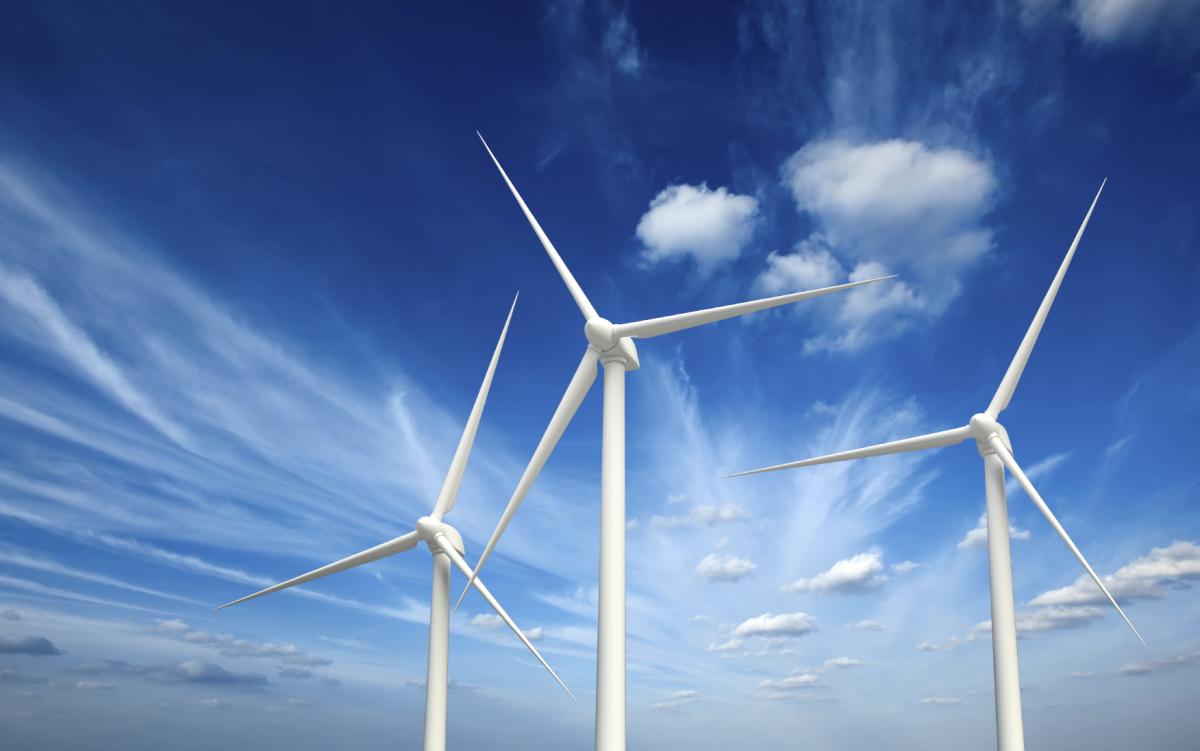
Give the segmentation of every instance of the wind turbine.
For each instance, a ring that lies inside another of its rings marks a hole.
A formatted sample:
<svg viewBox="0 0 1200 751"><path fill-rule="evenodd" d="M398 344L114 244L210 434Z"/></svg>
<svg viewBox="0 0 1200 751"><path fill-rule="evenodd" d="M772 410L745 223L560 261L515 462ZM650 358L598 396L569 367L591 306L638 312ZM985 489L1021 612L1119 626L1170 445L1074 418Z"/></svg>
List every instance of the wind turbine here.
<svg viewBox="0 0 1200 751"><path fill-rule="evenodd" d="M433 569L429 632L424 744L425 751L445 751L448 677L449 595L451 562L460 569L506 624L571 698L575 697L483 583L475 575L463 557L464 547L460 533L442 519L454 507L496 367L516 303L514 299L484 378L442 486L430 515L418 518L414 530L381 544L221 606L218 610L409 550L424 540L433 558Z"/></svg>
<svg viewBox="0 0 1200 751"><path fill-rule="evenodd" d="M1042 498L1015 458L1007 431L997 418L1008 406L1053 302L1104 186L1103 181L1092 203L994 396L985 411L972 416L967 425L929 434L739 473L731 476L740 476L924 449L940 448L973 439L984 463L988 552L992 618L992 634L998 745L999 751L1022 751L1024 747L1008 517L1004 473L1006 468L1142 643L1142 637Z"/></svg>
<svg viewBox="0 0 1200 751"><path fill-rule="evenodd" d="M625 374L640 367L633 338L649 338L888 279L888 276L630 323L614 324L598 314L481 135L477 134L585 319L586 351L476 566L476 576L487 560L595 380L598 361L604 368L604 385L600 520L600 558L598 620L596 720L595 747L600 751L624 751L626 738L625 481ZM459 605L470 589L470 580L458 601Z"/></svg>

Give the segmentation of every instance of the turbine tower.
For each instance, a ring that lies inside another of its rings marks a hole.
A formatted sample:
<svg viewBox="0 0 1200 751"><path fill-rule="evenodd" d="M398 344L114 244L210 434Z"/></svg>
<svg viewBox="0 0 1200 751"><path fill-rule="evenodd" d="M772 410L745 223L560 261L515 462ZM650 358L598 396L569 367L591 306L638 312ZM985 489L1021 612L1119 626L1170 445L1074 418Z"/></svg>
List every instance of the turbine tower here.
<svg viewBox="0 0 1200 751"><path fill-rule="evenodd" d="M640 367L633 338L649 338L888 279L890 276L629 323L615 324L599 315L482 137L478 136L585 319L584 334L587 341L586 351L476 566L476 575L484 565L595 380L598 361L604 368L600 505L600 541L595 748L599 751L624 751L626 742L625 477L625 374ZM470 589L469 581L458 604Z"/></svg>
<svg viewBox="0 0 1200 751"><path fill-rule="evenodd" d="M974 439L984 465L989 572L992 618L992 634L998 749L1002 751L1023 751L1024 747L1008 517L1004 473L1006 468L1138 638L1145 644L1135 627L1047 505L1015 458L1007 431L997 418L1008 406L1060 286L1104 186L1103 181L1092 203L994 396L985 411L972 416L967 425L929 434L739 473L731 476L740 476L924 449L940 448Z"/></svg>
<svg viewBox="0 0 1200 751"><path fill-rule="evenodd" d="M414 530L384 543L221 606L218 610L409 550L424 540L433 558L433 569L429 632L424 743L424 751L445 751L446 713L448 681L449 595L451 563L460 569L506 624L571 698L575 697L483 583L476 577L463 557L464 547L460 533L442 519L454 507L493 377L516 303L514 299L466 425L430 515L418 519Z"/></svg>

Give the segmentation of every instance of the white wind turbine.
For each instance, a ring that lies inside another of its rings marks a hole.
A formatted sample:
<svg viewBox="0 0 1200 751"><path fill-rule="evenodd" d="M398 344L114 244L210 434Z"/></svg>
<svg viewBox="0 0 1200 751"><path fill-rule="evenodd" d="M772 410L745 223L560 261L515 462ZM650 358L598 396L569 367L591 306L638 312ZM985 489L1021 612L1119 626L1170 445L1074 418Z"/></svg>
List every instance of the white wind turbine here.
<svg viewBox="0 0 1200 751"><path fill-rule="evenodd" d="M415 530L353 555L221 606L217 610L412 549L423 540L433 556L433 575L430 614L424 738L424 751L445 751L446 715L448 679L449 593L451 562L460 569L501 618L541 664L574 700L573 695L483 583L476 577L463 557L464 547L461 534L442 519L454 506L516 302L515 298L431 514L417 520Z"/></svg>
<svg viewBox="0 0 1200 751"><path fill-rule="evenodd" d="M1006 467L1031 500L1142 643L1141 636L1035 488L1014 457L1007 431L998 421L998 416L1009 404L1041 329L1104 186L1103 181L1030 326L987 409L971 417L967 425L934 433L739 473L731 476L742 476L779 470L954 445L973 438L984 463L988 552L992 618L992 634L998 745L999 751L1020 751L1024 749L1009 531L1004 472Z"/></svg>
<svg viewBox="0 0 1200 751"><path fill-rule="evenodd" d="M649 338L892 278L883 277L675 315L616 325L598 314L484 140L484 146L583 315L587 349L475 568L478 575L596 378L597 361L604 367L604 387L601 486L596 718L595 747L601 751L623 751L626 739L625 483L625 373L640 367L633 338ZM470 581L458 603L470 589Z"/></svg>

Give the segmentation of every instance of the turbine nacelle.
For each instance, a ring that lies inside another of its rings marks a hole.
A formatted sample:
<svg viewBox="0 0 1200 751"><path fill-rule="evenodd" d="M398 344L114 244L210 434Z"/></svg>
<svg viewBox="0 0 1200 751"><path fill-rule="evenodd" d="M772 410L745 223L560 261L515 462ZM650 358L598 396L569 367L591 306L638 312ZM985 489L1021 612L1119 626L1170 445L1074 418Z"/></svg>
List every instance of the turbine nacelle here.
<svg viewBox="0 0 1200 751"><path fill-rule="evenodd" d="M990 439L994 436L998 437L1007 449L1012 453L1012 446L1006 429L993 417L986 413L977 413L971 417L968 426L971 437L975 439L981 456L993 452L989 444Z"/></svg>

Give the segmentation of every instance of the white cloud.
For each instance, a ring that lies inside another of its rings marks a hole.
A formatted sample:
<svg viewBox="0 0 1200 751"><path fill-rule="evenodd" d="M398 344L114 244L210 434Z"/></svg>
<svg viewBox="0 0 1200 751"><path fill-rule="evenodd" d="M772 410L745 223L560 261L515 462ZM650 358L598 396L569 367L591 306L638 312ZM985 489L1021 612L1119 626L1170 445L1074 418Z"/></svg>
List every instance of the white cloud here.
<svg viewBox="0 0 1200 751"><path fill-rule="evenodd" d="M1140 42L1151 36L1158 36L1168 42L1183 41L1193 48L1197 42L1187 40L1187 35L1195 35L1200 28L1200 5L1192 0L1071 0L1070 16L1084 38L1094 44L1120 44Z"/></svg>
<svg viewBox="0 0 1200 751"><path fill-rule="evenodd" d="M111 691L115 690L115 686L111 684L92 681L79 681L75 684L75 688L80 690L95 691Z"/></svg>
<svg viewBox="0 0 1200 751"><path fill-rule="evenodd" d="M697 186L684 184L668 186L652 199L648 210L639 221L636 232L645 247L642 258L654 264L691 257L700 274L705 277L718 267L738 257L751 238L758 216L758 200L751 196L733 194L723 187L713 190L703 183Z"/></svg>
<svg viewBox="0 0 1200 751"><path fill-rule="evenodd" d="M759 688L765 689L786 690L792 690L802 688L811 688L819 683L819 676L813 673L800 672L779 680L764 680L759 684Z"/></svg>
<svg viewBox="0 0 1200 751"><path fill-rule="evenodd" d="M847 668L863 666L865 663L861 660L844 656L828 659L823 663L823 667L828 668Z"/></svg>
<svg viewBox="0 0 1200 751"><path fill-rule="evenodd" d="M857 593L877 589L888 578L885 574L881 550L871 550L837 562L828 570L810 578L800 578L788 585L787 590L795 592Z"/></svg>
<svg viewBox="0 0 1200 751"><path fill-rule="evenodd" d="M751 518L751 513L745 508L733 503L726 503L719 506L714 504L700 505L692 508L686 516L651 516L650 523L652 527L668 529L682 527L706 527L743 520Z"/></svg>
<svg viewBox="0 0 1200 751"><path fill-rule="evenodd" d="M865 619L860 621L848 624L846 628L864 632L881 632L886 630L883 624L875 620L869 619Z"/></svg>
<svg viewBox="0 0 1200 751"><path fill-rule="evenodd" d="M1111 575L1103 577L1105 584L1116 598L1125 600L1159 598L1165 596L1168 585L1200 578L1200 546L1193 542L1177 541L1166 547L1153 548L1150 553L1123 566ZM1042 593L1029 602L1034 606L1075 606L1107 603L1107 599L1088 576L1080 576L1072 585Z"/></svg>
<svg viewBox="0 0 1200 751"><path fill-rule="evenodd" d="M890 567L893 573L901 576L907 574L920 567L921 564L911 561L906 560L892 565Z"/></svg>
<svg viewBox="0 0 1200 751"><path fill-rule="evenodd" d="M917 651L926 652L934 651L947 652L953 651L964 642L961 638L955 636L943 643L939 643L924 641L920 642L916 647Z"/></svg>
<svg viewBox="0 0 1200 751"><path fill-rule="evenodd" d="M488 613L481 613L475 615L470 622L471 626L478 629L488 631L493 631L502 627L505 624L499 615Z"/></svg>
<svg viewBox="0 0 1200 751"><path fill-rule="evenodd" d="M942 697L928 697L918 700L917 704L928 706L955 706L963 704L962 699Z"/></svg>
<svg viewBox="0 0 1200 751"><path fill-rule="evenodd" d="M667 698L651 705L651 709L662 710L677 710L684 706L695 702L699 700L700 696L699 692L694 690L682 690L673 692L667 696Z"/></svg>
<svg viewBox="0 0 1200 751"><path fill-rule="evenodd" d="M1200 648L1186 653L1177 654L1163 659L1133 662L1122 665L1119 670L1119 674L1135 676L1171 671L1190 666L1200 664Z"/></svg>
<svg viewBox="0 0 1200 751"><path fill-rule="evenodd" d="M959 550L986 547L987 537L986 512L979 517L975 527L967 532L957 544ZM1016 527L1010 520L1009 531L1010 540L1030 540L1030 532Z"/></svg>
<svg viewBox="0 0 1200 751"><path fill-rule="evenodd" d="M816 629L816 620L807 613L800 612L777 614L767 613L745 620L735 628L734 633L737 637L750 637L754 636L775 637L794 637L806 634Z"/></svg>
<svg viewBox="0 0 1200 751"><path fill-rule="evenodd" d="M801 242L795 252L786 254L771 252L767 258L767 266L756 279L755 287L762 295L775 295L795 291L832 286L843 279L845 272L840 262L832 255L823 237L816 235Z"/></svg>
<svg viewBox="0 0 1200 751"><path fill-rule="evenodd" d="M540 626L524 630L525 637L532 642L540 641L544 636L544 628Z"/></svg>
<svg viewBox="0 0 1200 751"><path fill-rule="evenodd" d="M711 644L709 648L710 651L727 653L739 651L743 646L743 641L735 637L727 640Z"/></svg>
<svg viewBox="0 0 1200 751"><path fill-rule="evenodd" d="M696 569L697 574L711 581L724 581L735 582L748 576L756 570L756 564L749 560L730 555L723 557L714 554L710 554L701 560Z"/></svg>
<svg viewBox="0 0 1200 751"><path fill-rule="evenodd" d="M997 184L990 165L960 149L936 149L916 141L894 140L857 144L837 139L810 142L788 159L781 172L799 210L815 218L818 229L793 255L772 255L756 284L765 288L783 283L789 269L809 278L827 278L849 265L851 281L898 272L904 277L840 295L832 322L838 331L806 340L805 351L853 351L877 339L896 335L921 319L938 316L959 293L962 276L992 249L992 232L982 226L982 220L993 204Z"/></svg>
<svg viewBox="0 0 1200 751"><path fill-rule="evenodd" d="M1018 614L1016 621L1018 633L1031 633L1075 628L1085 625L1101 616L1105 612L1098 607L1084 606L1060 607L1056 606ZM977 628L979 633L990 632L990 620L985 630L982 623Z"/></svg>
<svg viewBox="0 0 1200 751"><path fill-rule="evenodd" d="M237 638L229 634L207 632L193 628L181 619L160 620L159 622L145 628L147 632L165 636L188 643L210 648L227 657L260 657L275 658L288 665L321 666L330 664L333 660L307 653L294 645L265 642L256 642Z"/></svg>
<svg viewBox="0 0 1200 751"><path fill-rule="evenodd" d="M40 285L27 276L15 273L0 264L0 296L12 306L34 320L45 336L54 343L59 353L87 376L95 385L178 445L190 449L190 441L182 429L166 417L144 392L136 388L124 372L61 308Z"/></svg>
<svg viewBox="0 0 1200 751"><path fill-rule="evenodd" d="M636 31L625 13L620 13L610 18L602 40L601 47L603 55L614 68L621 73L631 77L639 76L645 57L645 52L638 44Z"/></svg>

